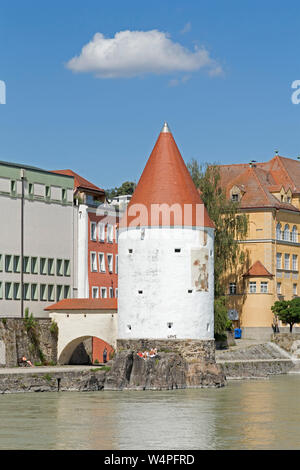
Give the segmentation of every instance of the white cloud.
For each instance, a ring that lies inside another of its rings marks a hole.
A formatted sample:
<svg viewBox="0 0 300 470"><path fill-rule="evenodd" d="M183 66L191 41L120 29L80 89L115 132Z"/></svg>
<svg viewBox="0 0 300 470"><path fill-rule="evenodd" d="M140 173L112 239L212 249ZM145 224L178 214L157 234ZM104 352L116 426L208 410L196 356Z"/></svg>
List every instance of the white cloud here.
<svg viewBox="0 0 300 470"><path fill-rule="evenodd" d="M187 33L191 31L191 23L189 22L185 24L183 28L180 32L182 34L183 34Z"/></svg>
<svg viewBox="0 0 300 470"><path fill-rule="evenodd" d="M210 57L209 52L203 47L194 47L193 52L178 43L173 42L167 33L156 30L144 31L127 31L117 32L113 38L107 38L101 33L96 33L91 41L82 48L80 55L73 58L65 65L74 72L90 72L101 78L108 78L131 77L147 74L168 74L174 72L189 72L198 70L206 67L211 75L220 74L222 69L218 63Z"/></svg>

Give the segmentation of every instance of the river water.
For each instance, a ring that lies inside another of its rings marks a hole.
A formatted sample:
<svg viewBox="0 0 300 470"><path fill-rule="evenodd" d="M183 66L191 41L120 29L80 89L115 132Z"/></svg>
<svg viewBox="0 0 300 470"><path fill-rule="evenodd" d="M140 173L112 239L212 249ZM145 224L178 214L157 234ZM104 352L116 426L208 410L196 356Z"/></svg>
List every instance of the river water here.
<svg viewBox="0 0 300 470"><path fill-rule="evenodd" d="M85 392L30 393L0 395L0 449L85 449L128 450L145 449L191 450L198 449L300 449L300 375L280 375L266 380L230 381L223 389L198 389L166 391Z"/></svg>

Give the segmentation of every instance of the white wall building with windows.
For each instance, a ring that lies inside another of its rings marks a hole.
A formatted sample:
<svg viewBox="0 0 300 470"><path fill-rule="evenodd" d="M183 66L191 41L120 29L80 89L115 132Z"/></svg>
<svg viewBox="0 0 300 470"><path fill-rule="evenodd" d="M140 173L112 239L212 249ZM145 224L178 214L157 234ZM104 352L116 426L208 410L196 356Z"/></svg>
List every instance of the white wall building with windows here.
<svg viewBox="0 0 300 470"><path fill-rule="evenodd" d="M23 315L26 308L36 317L44 317L49 315L44 311L47 304L67 298L72 298L76 292L76 287L74 283L74 260L75 241L73 201L73 193L74 177L62 175L36 168L7 162L0 162L0 212L2 221L0 235L0 317L20 317L22 312L22 290L23 292ZM22 237L23 239L23 264L22 261Z"/></svg>

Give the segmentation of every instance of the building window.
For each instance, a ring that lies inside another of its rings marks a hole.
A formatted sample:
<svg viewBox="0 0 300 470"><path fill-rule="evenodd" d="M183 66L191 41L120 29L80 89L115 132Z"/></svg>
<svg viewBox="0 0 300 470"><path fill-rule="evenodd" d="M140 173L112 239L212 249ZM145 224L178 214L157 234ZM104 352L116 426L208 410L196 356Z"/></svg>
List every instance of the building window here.
<svg viewBox="0 0 300 470"><path fill-rule="evenodd" d="M97 287L92 287L92 298L95 299L99 298L99 288Z"/></svg>
<svg viewBox="0 0 300 470"><path fill-rule="evenodd" d="M292 270L295 271L298 269L298 259L297 261L298 256L294 254L292 256Z"/></svg>
<svg viewBox="0 0 300 470"><path fill-rule="evenodd" d="M116 288L115 291L115 297L118 298L118 288Z"/></svg>
<svg viewBox="0 0 300 470"><path fill-rule="evenodd" d="M249 288L250 286L249 292L252 293L256 293L256 282L250 281Z"/></svg>
<svg viewBox="0 0 300 470"><path fill-rule="evenodd" d="M97 240L96 235L96 224L95 222L91 222L91 239L92 241L96 241Z"/></svg>
<svg viewBox="0 0 300 470"><path fill-rule="evenodd" d="M31 273L34 274L38 274L38 258L36 257L32 257L31 260Z"/></svg>
<svg viewBox="0 0 300 470"><path fill-rule="evenodd" d="M66 277L70 276L70 260L64 260L64 274Z"/></svg>
<svg viewBox="0 0 300 470"><path fill-rule="evenodd" d="M61 300L62 300L63 296L63 286L61 285L57 285L57 294L56 296L57 302Z"/></svg>
<svg viewBox="0 0 300 470"><path fill-rule="evenodd" d="M261 293L268 293L268 282L262 281L260 285L261 289Z"/></svg>
<svg viewBox="0 0 300 470"><path fill-rule="evenodd" d="M13 299L16 300L20 300L20 283L14 283L13 288Z"/></svg>
<svg viewBox="0 0 300 470"><path fill-rule="evenodd" d="M284 228L284 241L290 241L289 226L287 223Z"/></svg>
<svg viewBox="0 0 300 470"><path fill-rule="evenodd" d="M11 183L11 194L14 195L16 194L16 181L12 180Z"/></svg>
<svg viewBox="0 0 300 470"><path fill-rule="evenodd" d="M23 296L24 300L30 300L30 291L29 287L30 287L28 283L25 283L23 286Z"/></svg>
<svg viewBox="0 0 300 470"><path fill-rule="evenodd" d="M54 259L50 258L48 260L48 275L54 275Z"/></svg>
<svg viewBox="0 0 300 470"><path fill-rule="evenodd" d="M239 195L237 194L232 194L231 199L233 202L238 202L239 200Z"/></svg>
<svg viewBox="0 0 300 470"><path fill-rule="evenodd" d="M279 282L277 282L277 288L276 286L277 294L281 294L281 283Z"/></svg>
<svg viewBox="0 0 300 470"><path fill-rule="evenodd" d="M99 256L99 262L100 272L105 272L106 268L105 270L105 258L104 253L100 253L98 254Z"/></svg>
<svg viewBox="0 0 300 470"><path fill-rule="evenodd" d="M37 284L31 284L31 300L33 301L37 301L38 299L38 288Z"/></svg>
<svg viewBox="0 0 300 470"><path fill-rule="evenodd" d="M56 264L57 268L56 270L57 276L63 276L63 260L61 259L57 259Z"/></svg>
<svg viewBox="0 0 300 470"><path fill-rule="evenodd" d="M115 228L116 238L116 243L118 243L119 235L119 231L117 227Z"/></svg>
<svg viewBox="0 0 300 470"><path fill-rule="evenodd" d="M101 223L99 223L99 240L100 242L104 242L105 240L105 224Z"/></svg>
<svg viewBox="0 0 300 470"><path fill-rule="evenodd" d="M285 270L289 270L290 268L290 256L289 254L285 254L284 259L284 268Z"/></svg>
<svg viewBox="0 0 300 470"><path fill-rule="evenodd" d="M107 298L107 288L105 287L101 287L101 298Z"/></svg>
<svg viewBox="0 0 300 470"><path fill-rule="evenodd" d="M28 188L28 192L29 196L33 196L34 192L34 187L32 183L29 183Z"/></svg>
<svg viewBox="0 0 300 470"><path fill-rule="evenodd" d="M12 272L13 266L13 257L10 255L5 255L5 272Z"/></svg>
<svg viewBox="0 0 300 470"><path fill-rule="evenodd" d="M109 298L113 298L114 296L113 288L111 286L109 289Z"/></svg>
<svg viewBox="0 0 300 470"><path fill-rule="evenodd" d="M0 255L0 272L4 271L3 270L3 257L1 253Z"/></svg>
<svg viewBox="0 0 300 470"><path fill-rule="evenodd" d="M236 288L236 284L237 283L233 282L229 284L229 294L234 295L232 294L236 294L237 289Z"/></svg>
<svg viewBox="0 0 300 470"><path fill-rule="evenodd" d="M65 202L66 200L67 193L66 189L62 189L62 201Z"/></svg>
<svg viewBox="0 0 300 470"><path fill-rule="evenodd" d="M42 275L46 275L47 273L47 267L46 262L47 262L46 258L40 258L40 274Z"/></svg>
<svg viewBox="0 0 300 470"><path fill-rule="evenodd" d="M107 225L107 239L108 243L113 243L113 225Z"/></svg>
<svg viewBox="0 0 300 470"><path fill-rule="evenodd" d="M53 301L55 300L54 295L54 285L48 285L48 301Z"/></svg>
<svg viewBox="0 0 300 470"><path fill-rule="evenodd" d="M23 257L23 272L29 274L30 270L29 272L29 262L30 260L28 256L24 256L26 257Z"/></svg>
<svg viewBox="0 0 300 470"><path fill-rule="evenodd" d="M113 255L111 254L107 254L108 270L111 274L113 271Z"/></svg>
<svg viewBox="0 0 300 470"><path fill-rule="evenodd" d="M3 284L0 280L0 299L3 299Z"/></svg>
<svg viewBox="0 0 300 470"><path fill-rule="evenodd" d="M293 295L296 296L297 296L297 284L293 284Z"/></svg>
<svg viewBox="0 0 300 470"><path fill-rule="evenodd" d="M276 263L277 269L281 269L282 267L282 255L281 253L277 253L276 256Z"/></svg>
<svg viewBox="0 0 300 470"><path fill-rule="evenodd" d="M118 255L116 255L115 260L115 273L118 274Z"/></svg>
<svg viewBox="0 0 300 470"><path fill-rule="evenodd" d="M45 186L45 196L46 198L50 198L51 194L51 191L50 186Z"/></svg>
<svg viewBox="0 0 300 470"><path fill-rule="evenodd" d="M281 225L279 222L276 227L276 238L277 240L281 240Z"/></svg>
<svg viewBox="0 0 300 470"><path fill-rule="evenodd" d="M97 272L98 268L97 270L97 259L96 254L95 252L91 252L91 271L93 272Z"/></svg>
<svg viewBox="0 0 300 470"><path fill-rule="evenodd" d="M69 285L65 285L64 288L64 299L69 299L70 297L70 287Z"/></svg>
<svg viewBox="0 0 300 470"><path fill-rule="evenodd" d="M296 243L297 241L298 243L298 238L297 227L294 225L292 229L291 236L291 241Z"/></svg>
<svg viewBox="0 0 300 470"><path fill-rule="evenodd" d="M15 273L19 273L20 271L20 256L14 256L13 259L13 270Z"/></svg>
<svg viewBox="0 0 300 470"><path fill-rule="evenodd" d="M12 298L12 292L13 286L12 288L12 283L9 282L8 284L6 281L5 286L5 299L7 300L11 300Z"/></svg>
<svg viewBox="0 0 300 470"><path fill-rule="evenodd" d="M42 301L46 301L47 299L47 285L45 284L41 284L40 287L40 300Z"/></svg>

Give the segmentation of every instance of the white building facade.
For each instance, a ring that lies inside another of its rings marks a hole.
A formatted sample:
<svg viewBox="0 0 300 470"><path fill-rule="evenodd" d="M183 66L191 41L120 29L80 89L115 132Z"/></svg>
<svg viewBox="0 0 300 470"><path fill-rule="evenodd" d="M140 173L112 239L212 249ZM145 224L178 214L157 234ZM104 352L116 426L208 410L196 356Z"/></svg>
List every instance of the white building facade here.
<svg viewBox="0 0 300 470"><path fill-rule="evenodd" d="M24 315L26 307L36 317L44 317L49 315L43 309L50 303L74 296L74 267L73 263L75 244L74 240L73 177L59 175L37 168L4 162L0 162L0 209L1 219L0 242L0 317L19 317ZM24 188L22 192L22 179Z"/></svg>

